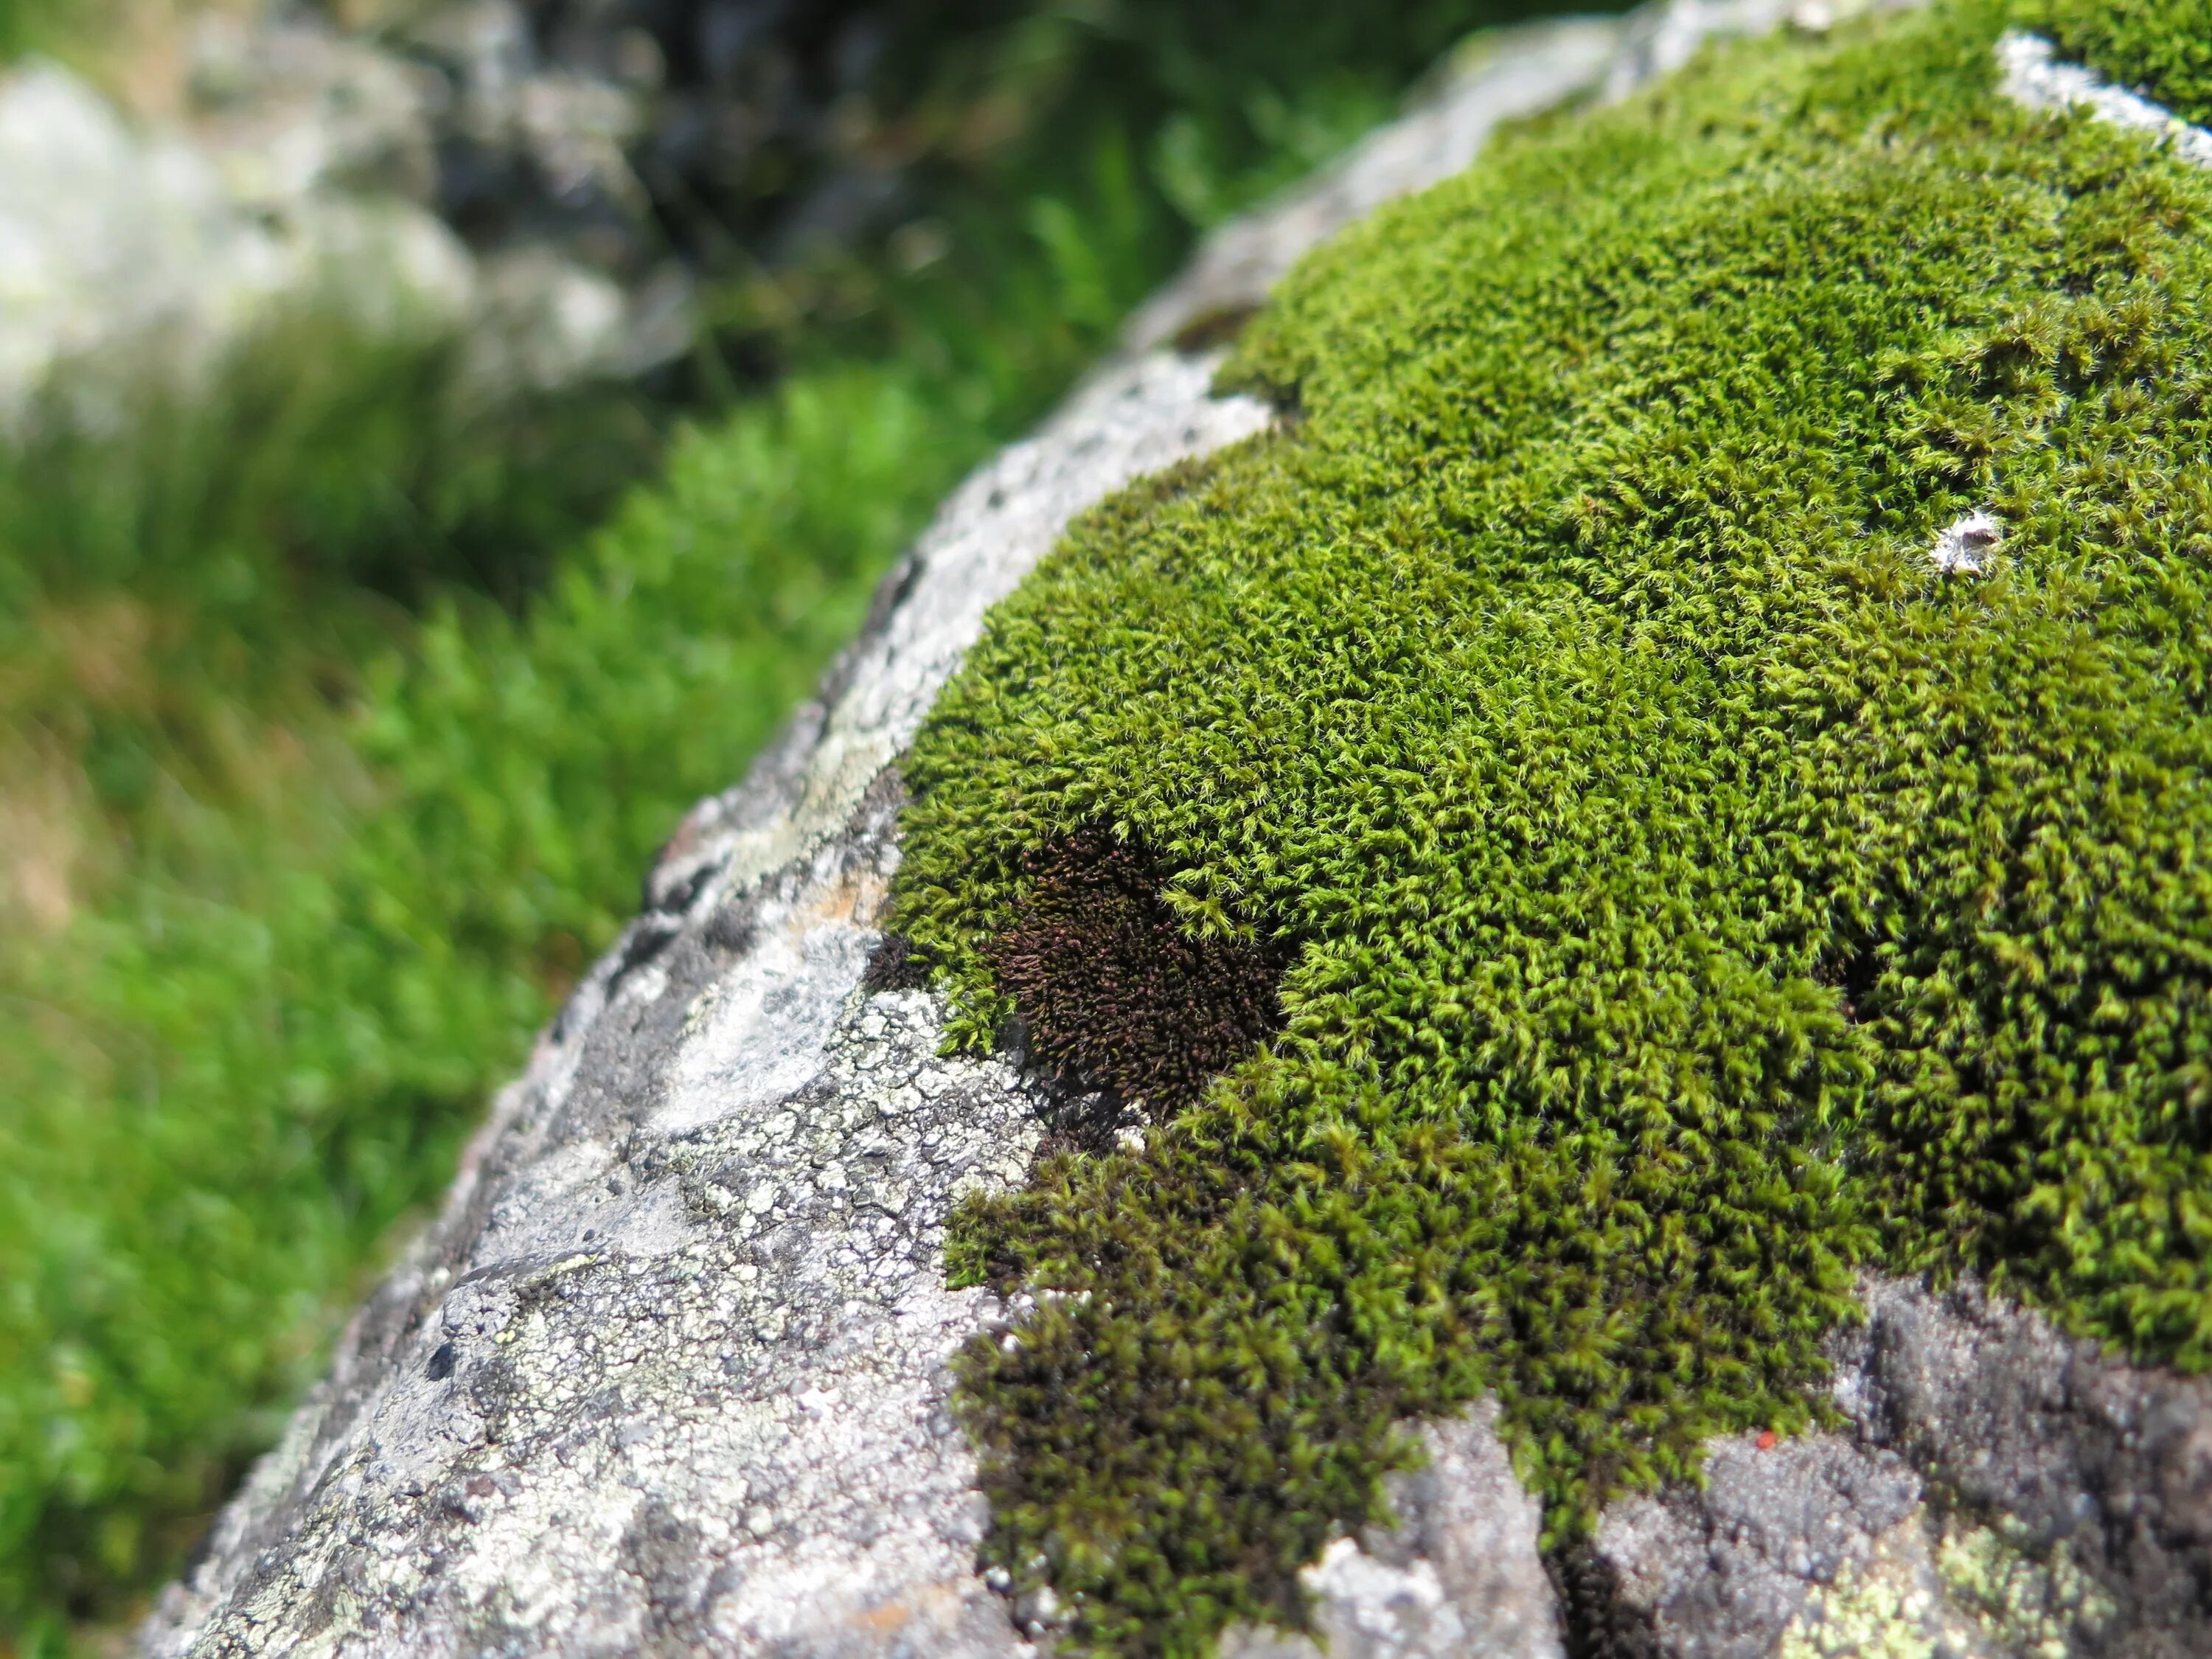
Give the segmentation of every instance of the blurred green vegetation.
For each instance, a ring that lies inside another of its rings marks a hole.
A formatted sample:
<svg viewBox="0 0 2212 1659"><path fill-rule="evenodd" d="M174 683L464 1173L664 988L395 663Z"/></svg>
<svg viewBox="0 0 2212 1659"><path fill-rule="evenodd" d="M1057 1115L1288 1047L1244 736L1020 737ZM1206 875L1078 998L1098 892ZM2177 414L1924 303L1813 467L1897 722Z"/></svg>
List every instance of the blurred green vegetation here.
<svg viewBox="0 0 2212 1659"><path fill-rule="evenodd" d="M58 28L65 24L70 9L60 0L0 0L0 52L11 56L28 51L46 48Z"/></svg>
<svg viewBox="0 0 2212 1659"><path fill-rule="evenodd" d="M566 988L627 915L648 854L692 800L732 780L861 617L872 583L961 471L1036 418L1206 226L1305 171L1393 107L1400 88L1467 29L1529 8L1462 0L1374 9L1318 0L1259 10L1009 3L909 9L884 106L915 132L916 213L881 246L817 255L766 273L735 247L679 398L608 386L500 410L470 405L439 349L373 347L307 315L277 320L213 396L154 400L125 435L55 430L0 462L0 1653L62 1652L137 1614L314 1370L337 1321L448 1174L457 1142ZM0 14L0 44L20 48L64 9L18 3Z"/></svg>
<svg viewBox="0 0 2212 1659"><path fill-rule="evenodd" d="M150 30L164 30L190 13L218 6L234 12L253 3L253 0L0 0L0 61L34 52L94 73L116 59L119 45L126 37L143 37Z"/></svg>

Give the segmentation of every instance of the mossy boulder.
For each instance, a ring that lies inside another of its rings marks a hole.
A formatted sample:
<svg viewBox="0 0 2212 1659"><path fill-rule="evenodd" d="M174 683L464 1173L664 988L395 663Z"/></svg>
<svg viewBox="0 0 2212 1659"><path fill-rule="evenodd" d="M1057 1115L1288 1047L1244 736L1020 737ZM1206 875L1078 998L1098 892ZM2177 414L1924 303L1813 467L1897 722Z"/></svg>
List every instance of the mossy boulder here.
<svg viewBox="0 0 2212 1659"><path fill-rule="evenodd" d="M745 781L696 808L646 880L642 913L586 978L471 1150L447 1204L350 1326L331 1370L147 1628L150 1654L563 1652L1030 1659L1054 1649L1261 1659L2192 1656L2212 1649L2212 1378L2205 1377L2204 380L2202 137L2006 28L2038 19L1982 3L1842 23L1808 6L1789 36L1718 50L1639 95L1706 34L1778 21L1774 0L1673 0L1636 15L1511 36L1453 91L1198 264L1058 416L963 484L884 589L858 641ZM1246 313L1244 279L1326 219L1439 173L1432 137L1468 143L1573 86L1588 99L1494 143L1475 169L1320 252L1248 326L1220 378L1208 344Z"/></svg>
<svg viewBox="0 0 2212 1659"><path fill-rule="evenodd" d="M995 614L915 744L896 922L954 999L956 1042L987 1051L1041 1019L1057 1071L1136 1107L1125 1057L1252 1005L1250 963L1280 960L1279 1021L1194 1102L1144 1094L1145 1133L1044 1158L1027 1190L973 1201L953 1228L955 1281L1057 1295L963 1357L962 1399L994 1509L988 1558L1066 1610L1064 1639L1097 1650L1200 1652L1233 1620L1304 1621L1300 1572L1332 1538L1386 1518L1384 1477L1419 1459L1401 1425L1493 1395L1557 1560L1586 1549L1608 1504L1698 1478L1715 1436L1792 1437L1843 1421L1826 1385L1868 1273L1975 1279L2125 1360L2192 1374L2212 1357L2212 181L2151 134L2017 106L1997 90L1998 40L2026 22L2191 114L2212 34L2193 6L2018 9L1971 0L1722 49L1620 106L1540 119L1454 181L1381 213L1306 261L1242 337L1222 378L1278 405L1269 432L1138 485L1093 512ZM1072 849L1091 849L1097 940L1171 914L1180 936L1146 974L1102 950L1029 948L1065 915Z"/></svg>

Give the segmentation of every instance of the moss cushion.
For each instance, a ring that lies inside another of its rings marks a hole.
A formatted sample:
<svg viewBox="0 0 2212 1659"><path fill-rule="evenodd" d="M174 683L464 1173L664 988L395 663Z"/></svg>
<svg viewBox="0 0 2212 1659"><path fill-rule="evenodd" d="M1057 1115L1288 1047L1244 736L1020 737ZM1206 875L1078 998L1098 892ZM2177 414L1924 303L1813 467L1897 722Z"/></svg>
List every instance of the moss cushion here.
<svg viewBox="0 0 2212 1659"><path fill-rule="evenodd" d="M1694 1474L1707 1436L1821 1421L1822 1338L1853 1314L1856 1269L1971 1271L2143 1358L2198 1369L2212 1352L2212 183L2135 132L2016 109L1995 94L1994 40L2021 15L1979 2L1721 50L1625 106L1553 117L1499 143L1466 176L1381 214L1308 261L1247 332L1224 374L1284 406L1276 430L1098 508L998 611L914 750L899 924L954 994L959 1041L988 1047L1036 1025L1062 1074L1140 1103L1149 1130L1045 1159L1029 1190L969 1206L951 1252L959 1279L1060 1293L962 1360L962 1395L994 1509L990 1557L1066 1607L1080 1647L1199 1653L1231 1619L1301 1620L1297 1571L1331 1535L1380 1513L1380 1477L1411 1455L1396 1425L1492 1391L1557 1545L1624 1491ZM1975 571L1933 558L1945 529L1984 510L2002 536Z"/></svg>

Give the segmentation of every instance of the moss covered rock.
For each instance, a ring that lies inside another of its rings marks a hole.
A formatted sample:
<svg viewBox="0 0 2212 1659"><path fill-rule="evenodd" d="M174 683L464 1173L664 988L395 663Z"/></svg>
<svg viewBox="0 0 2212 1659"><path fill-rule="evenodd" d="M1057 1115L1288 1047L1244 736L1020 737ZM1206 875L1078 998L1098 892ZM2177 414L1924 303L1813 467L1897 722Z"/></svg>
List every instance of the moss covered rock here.
<svg viewBox="0 0 2212 1659"><path fill-rule="evenodd" d="M644 911L581 986L473 1148L447 1208L352 1323L332 1370L147 1630L149 1652L632 1652L1028 1659L1053 1646L1260 1659L2100 1653L2184 1659L2212 1648L2212 1381L2201 1368L2203 860L2201 178L2165 116L2001 32L2022 18L1980 5L1730 48L1643 99L1549 118L1314 261L1243 338L1229 378L1273 398L1206 395L1213 362L1162 349L1121 359L952 496L812 705L742 786L700 805L646 882ZM1606 97L1682 59L1698 31L1773 21L1771 0L1675 0L1621 21L1519 39L1478 74L1480 123L1564 74ZM1418 116L1348 165L1424 156Z"/></svg>
<svg viewBox="0 0 2212 1659"><path fill-rule="evenodd" d="M2151 136L1999 97L1996 42L2022 21L2096 46L2100 69L2194 108L2189 66L2211 40L2185 5L2036 15L1971 0L1723 50L1623 106L1539 121L1456 180L1377 216L1306 263L1242 338L1225 377L1284 410L1270 433L1138 486L1091 514L995 616L915 744L899 924L956 998L955 1038L979 1050L1064 1007L1088 1010L1096 1058L1062 1034L1049 1057L1080 1085L1112 1092L1163 1032L1249 1030L1252 1046L1194 1104L1153 1093L1142 1141L1048 1157L1025 1192L973 1202L955 1227L955 1275L1006 1291L1052 1290L1013 1334L967 1349L962 1393L995 1513L988 1554L1016 1583L1052 1589L1079 1646L1198 1652L1233 1620L1304 1620L1299 1571L1331 1538L1384 1516L1382 1479L1416 1456L1400 1425L1491 1395L1562 1560L1625 1493L1696 1480L1713 1436L1798 1433L1837 1419L1824 1383L1865 1270L1975 1276L2124 1357L2190 1372L2212 1363L2212 450L2211 181ZM1176 919L1178 972L1133 975L1079 947L1041 954L1087 848L1097 891ZM1279 959L1279 1035L1218 1012L1257 1008L1250 964Z"/></svg>

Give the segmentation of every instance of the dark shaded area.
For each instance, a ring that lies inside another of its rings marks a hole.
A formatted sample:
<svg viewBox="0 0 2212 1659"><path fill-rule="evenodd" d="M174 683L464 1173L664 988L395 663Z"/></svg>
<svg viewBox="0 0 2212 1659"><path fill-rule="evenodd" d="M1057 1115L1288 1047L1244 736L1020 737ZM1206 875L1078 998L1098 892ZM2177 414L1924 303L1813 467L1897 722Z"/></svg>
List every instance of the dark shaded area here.
<svg viewBox="0 0 2212 1659"><path fill-rule="evenodd" d="M1617 1569L1597 1553L1587 1539L1579 1539L1547 1555L1545 1565L1562 1607L1568 1659L1657 1659L1661 1650L1652 1620L1622 1598Z"/></svg>
<svg viewBox="0 0 2212 1659"><path fill-rule="evenodd" d="M1856 1024L1871 1016L1871 1002L1880 981L1882 965L1871 945L1861 943L1844 945L1823 956L1816 963L1812 975L1816 982L1834 989L1838 994L1841 1012L1847 1022Z"/></svg>
<svg viewBox="0 0 2212 1659"><path fill-rule="evenodd" d="M1224 347L1235 342L1255 313L1255 308L1249 307L1233 307L1206 312L1189 321L1174 335L1172 343L1177 350L1188 354L1198 354Z"/></svg>
<svg viewBox="0 0 2212 1659"><path fill-rule="evenodd" d="M1277 988L1290 953L1280 943L1188 936L1162 895L1165 881L1156 859L1139 845L1119 841L1102 828L1088 827L1042 843L1024 860L1030 895L1012 925L995 938L988 952L998 983L1016 999L1031 1058L1061 1083L1138 1103L1157 1121L1197 1101L1211 1079L1235 1066L1282 1025Z"/></svg>
<svg viewBox="0 0 2212 1659"><path fill-rule="evenodd" d="M530 6L534 48L544 61L586 75L654 88L655 118L632 157L672 243L689 257L722 266L788 255L812 244L848 245L932 202L946 173L1025 173L1064 140L1108 122L1135 137L1154 137L1170 116L1195 113L1223 163L1249 166L1279 144L1280 115L1254 93L1312 84L1317 64L1334 65L1342 76L1410 81L1470 27L1547 7L1497 6L1477 0L1419 0L1370 9L1315 0L1262 8L1193 7L1149 0L1086 7L1046 8L1016 0L541 0ZM465 167L449 167L450 189L491 210L516 199L515 180L495 190L472 184Z"/></svg>
<svg viewBox="0 0 2212 1659"><path fill-rule="evenodd" d="M913 952L909 942L901 934L887 933L871 954L861 981L863 991L871 995L887 991L926 988L930 976L927 963Z"/></svg>

